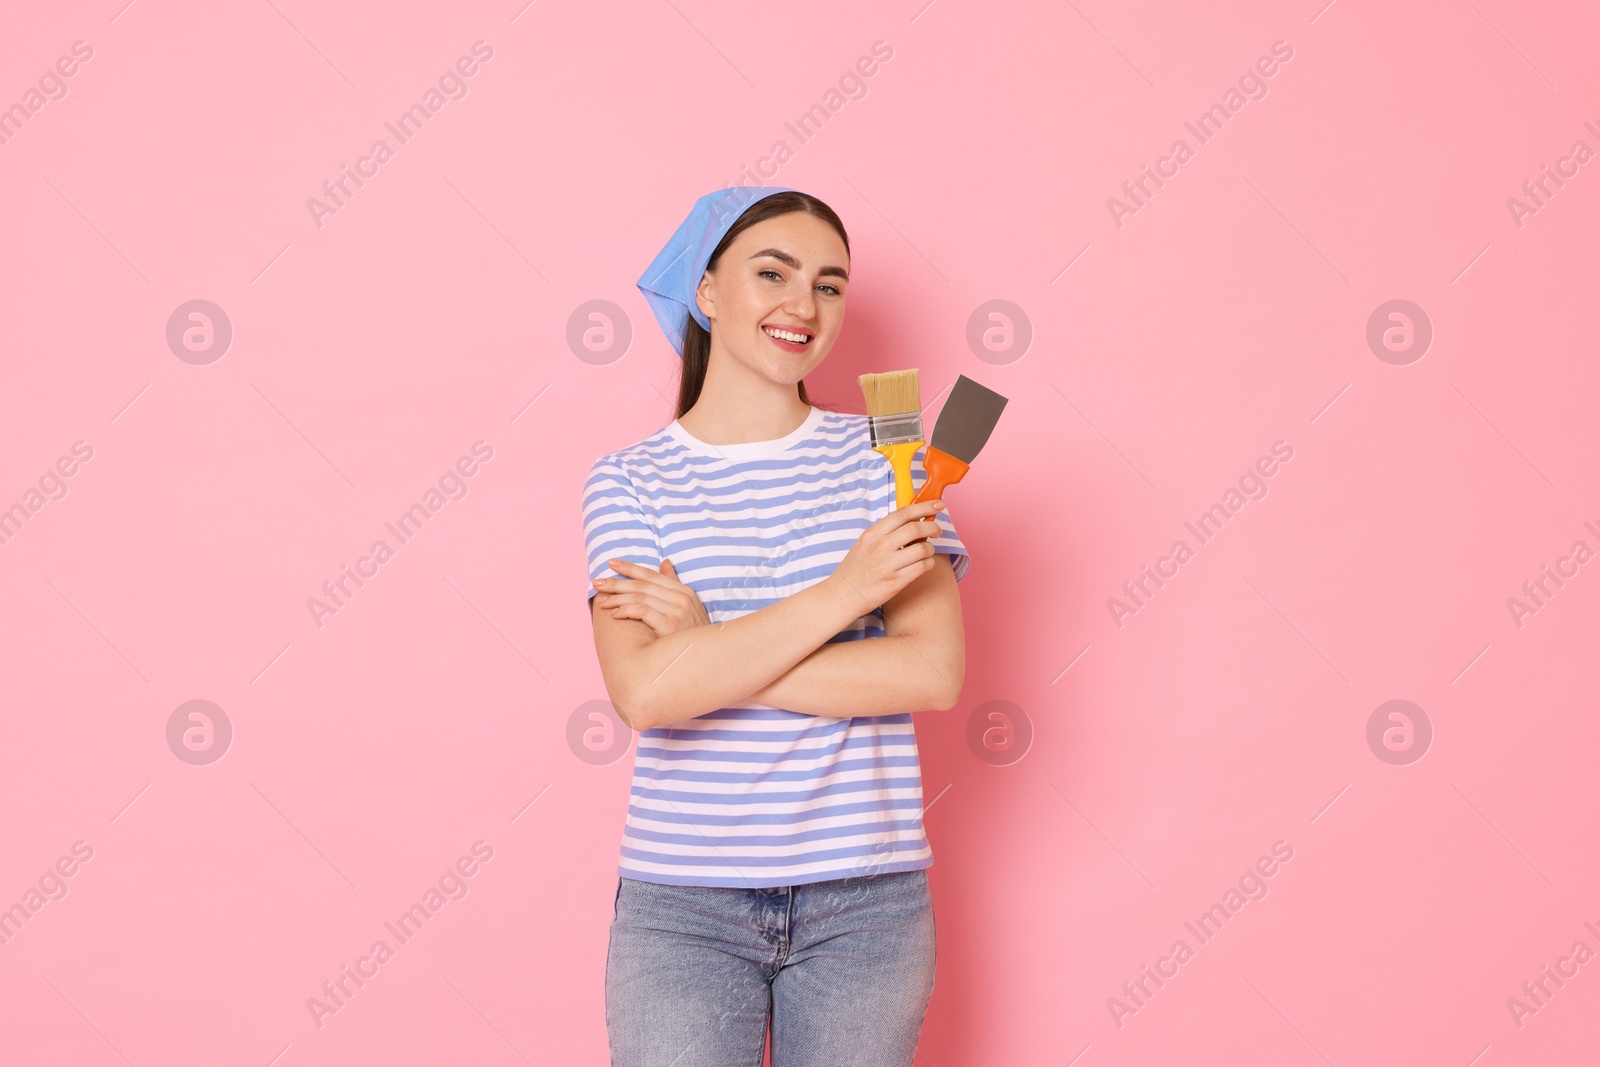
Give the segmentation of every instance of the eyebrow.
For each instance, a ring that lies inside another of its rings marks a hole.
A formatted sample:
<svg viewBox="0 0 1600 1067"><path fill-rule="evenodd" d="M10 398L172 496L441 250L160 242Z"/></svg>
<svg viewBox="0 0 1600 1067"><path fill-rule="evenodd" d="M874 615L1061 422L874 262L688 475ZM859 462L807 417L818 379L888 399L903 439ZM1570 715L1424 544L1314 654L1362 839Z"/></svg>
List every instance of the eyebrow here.
<svg viewBox="0 0 1600 1067"><path fill-rule="evenodd" d="M800 269L802 265L798 259L783 250L772 248L766 248L748 257L752 259L765 256L774 258L795 269ZM826 266L819 269L818 277L835 276L848 281L848 274L845 269L837 266Z"/></svg>

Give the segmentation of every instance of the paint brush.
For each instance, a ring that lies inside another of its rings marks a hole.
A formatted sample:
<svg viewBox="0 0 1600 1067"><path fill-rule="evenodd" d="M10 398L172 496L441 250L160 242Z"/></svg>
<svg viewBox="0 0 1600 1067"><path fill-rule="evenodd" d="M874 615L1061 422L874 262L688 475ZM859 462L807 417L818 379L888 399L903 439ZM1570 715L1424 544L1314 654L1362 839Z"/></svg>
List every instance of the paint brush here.
<svg viewBox="0 0 1600 1067"><path fill-rule="evenodd" d="M897 508L909 505L914 494L911 473L912 457L926 444L922 425L918 371L914 368L883 373L860 375L858 379L867 402L871 446L889 460L895 475Z"/></svg>
<svg viewBox="0 0 1600 1067"><path fill-rule="evenodd" d="M925 454L923 465L927 477L911 502L921 502L942 497L944 490L964 477L971 463L988 440L1008 399L961 374L941 410Z"/></svg>

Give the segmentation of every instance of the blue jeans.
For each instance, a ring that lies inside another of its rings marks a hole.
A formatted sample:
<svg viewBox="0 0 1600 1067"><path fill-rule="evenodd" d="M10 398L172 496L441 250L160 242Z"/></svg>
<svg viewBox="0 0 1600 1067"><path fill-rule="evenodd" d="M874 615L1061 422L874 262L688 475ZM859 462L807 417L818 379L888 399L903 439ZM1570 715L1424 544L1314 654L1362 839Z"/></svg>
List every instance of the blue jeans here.
<svg viewBox="0 0 1600 1067"><path fill-rule="evenodd" d="M936 956L934 915L925 869L757 889L667 885L620 877L607 955L605 1005L613 1067L761 1067L770 1016L772 1067L910 1067L933 987Z"/></svg>

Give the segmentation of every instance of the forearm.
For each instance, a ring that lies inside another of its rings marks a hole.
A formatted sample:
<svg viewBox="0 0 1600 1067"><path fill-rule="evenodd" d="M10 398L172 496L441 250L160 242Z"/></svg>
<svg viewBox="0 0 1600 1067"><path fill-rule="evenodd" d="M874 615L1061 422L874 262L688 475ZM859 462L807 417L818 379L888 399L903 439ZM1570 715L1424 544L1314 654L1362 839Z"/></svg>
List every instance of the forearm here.
<svg viewBox="0 0 1600 1067"><path fill-rule="evenodd" d="M870 608L845 584L825 580L761 609L731 621L676 631L647 643L630 658L625 700L628 720L635 730L669 725L750 699L768 703L753 695L787 672Z"/></svg>
<svg viewBox="0 0 1600 1067"><path fill-rule="evenodd" d="M960 649L939 648L934 641L892 635L824 644L765 687L749 695L750 700L816 716L845 717L949 709L959 697L964 670Z"/></svg>

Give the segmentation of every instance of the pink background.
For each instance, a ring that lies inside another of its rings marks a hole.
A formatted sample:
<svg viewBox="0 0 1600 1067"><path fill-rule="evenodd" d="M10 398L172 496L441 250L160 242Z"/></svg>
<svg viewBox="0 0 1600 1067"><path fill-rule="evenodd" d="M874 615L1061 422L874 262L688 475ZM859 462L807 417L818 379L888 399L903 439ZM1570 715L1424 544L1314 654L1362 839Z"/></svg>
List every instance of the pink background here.
<svg viewBox="0 0 1600 1067"><path fill-rule="evenodd" d="M8 1064L589 1064L606 1062L602 980L631 754L592 765L567 736L604 691L577 589L585 578L578 493L591 460L668 422L678 366L632 283L697 195L737 179L781 138L794 153L769 180L814 192L841 212L855 251L846 334L810 383L818 399L861 412L857 374L918 366L929 425L958 373L1012 398L986 451L947 499L974 561L962 588L970 665L960 707L919 716L941 965L918 1064L1551 1064L1596 1047L1600 960L1591 960L1520 1026L1506 1002L1580 941L1600 952L1596 693L1600 568L1591 560L1520 627L1506 603L1580 541L1600 550L1594 328L1599 160L1518 223L1506 202L1600 127L1600 16L1586 3L1027 4L458 3L411 10L287 1L222 5L115 1L21 7L0 36L0 104L19 102L80 39L94 52L0 149L0 506L27 513L0 551L3 627L0 906L20 901L79 840L94 853L0 950L0 1060ZM320 1029L306 1005L479 840L494 857ZM307 604L481 440L493 454L338 613L314 623ZM168 747L168 721L187 700L214 701L234 731L223 759L196 766ZM1392 765L1366 739L1373 710L1396 698L1419 706L1434 734L1423 759ZM494 53L408 144L384 130L481 39ZM1208 945L1185 930L1280 840L1294 853ZM1207 545L1185 530L1280 440L1294 453ZM1185 129L1281 40L1293 53L1208 144ZM1366 342L1369 317L1396 298L1420 306L1434 339L1387 362ZM191 300L211 300L232 324L232 344L180 360L166 325ZM894 52L806 144L787 129L880 40ZM592 299L622 307L632 342L578 358L567 322ZM1195 555L1120 627L1107 603L1182 537ZM1195 154L1119 227L1106 204L1181 137ZM306 204L382 137L395 154L319 227ZM994 352L968 343L969 321L992 299L1020 307L1033 339ZM1195 953L1137 1012L1116 1019L1108 1001L1183 938ZM1020 760L967 741L997 702L1034 735ZM79 440L93 452L59 483L46 476Z"/></svg>

